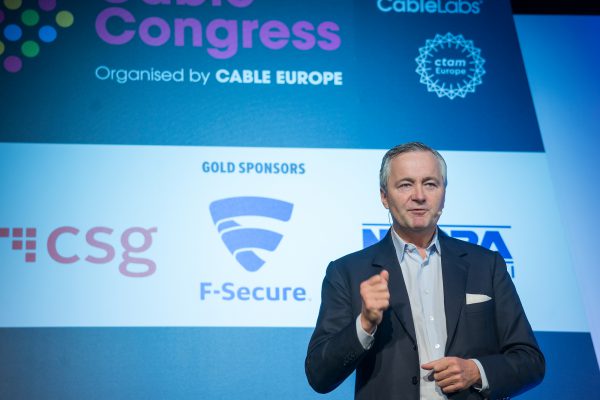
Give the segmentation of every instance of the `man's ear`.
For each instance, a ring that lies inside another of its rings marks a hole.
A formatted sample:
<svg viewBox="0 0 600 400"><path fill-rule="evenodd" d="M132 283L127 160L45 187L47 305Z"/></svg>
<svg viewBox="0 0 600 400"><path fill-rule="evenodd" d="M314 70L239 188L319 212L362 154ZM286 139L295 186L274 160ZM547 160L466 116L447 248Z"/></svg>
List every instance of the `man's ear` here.
<svg viewBox="0 0 600 400"><path fill-rule="evenodd" d="M387 199L387 194L385 190L381 188L380 187L380 191L381 201L383 205L386 209L389 209L389 207Z"/></svg>

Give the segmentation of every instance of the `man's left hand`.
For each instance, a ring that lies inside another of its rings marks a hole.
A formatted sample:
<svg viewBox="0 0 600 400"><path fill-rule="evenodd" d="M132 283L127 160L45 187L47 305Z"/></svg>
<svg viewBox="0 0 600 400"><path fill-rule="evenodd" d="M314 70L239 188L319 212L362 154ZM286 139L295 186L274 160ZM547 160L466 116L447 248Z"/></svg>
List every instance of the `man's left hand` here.
<svg viewBox="0 0 600 400"><path fill-rule="evenodd" d="M481 378L479 370L474 361L463 359L456 357L446 357L421 365L423 369L432 371L433 375L433 379L436 383L442 389L444 393L451 393L465 389L475 384L481 384Z"/></svg>

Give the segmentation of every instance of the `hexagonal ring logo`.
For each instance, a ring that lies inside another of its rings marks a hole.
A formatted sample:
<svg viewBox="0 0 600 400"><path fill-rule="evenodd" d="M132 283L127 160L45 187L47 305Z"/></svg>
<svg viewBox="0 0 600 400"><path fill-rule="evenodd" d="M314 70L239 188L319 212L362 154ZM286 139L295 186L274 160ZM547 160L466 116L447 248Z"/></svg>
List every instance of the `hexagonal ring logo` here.
<svg viewBox="0 0 600 400"><path fill-rule="evenodd" d="M426 85L428 91L436 93L439 98L446 97L452 100L457 97L464 98L469 93L474 93L477 86L482 84L482 76L486 73L482 65L486 62L481 56L481 50L475 47L472 40L466 40L461 34L455 35L448 33L444 35L437 34L433 39L426 40L425 46L419 48L419 55L415 60L417 64L416 72L420 75L420 83Z"/></svg>

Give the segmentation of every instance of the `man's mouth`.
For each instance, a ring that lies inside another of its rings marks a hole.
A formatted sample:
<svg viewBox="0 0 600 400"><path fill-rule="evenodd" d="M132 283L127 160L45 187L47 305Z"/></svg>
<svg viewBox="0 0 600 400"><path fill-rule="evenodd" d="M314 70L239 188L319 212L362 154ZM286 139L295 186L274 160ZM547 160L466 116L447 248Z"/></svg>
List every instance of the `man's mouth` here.
<svg viewBox="0 0 600 400"><path fill-rule="evenodd" d="M429 211L426 209L413 209L409 210L410 213L415 214L421 216L427 213Z"/></svg>

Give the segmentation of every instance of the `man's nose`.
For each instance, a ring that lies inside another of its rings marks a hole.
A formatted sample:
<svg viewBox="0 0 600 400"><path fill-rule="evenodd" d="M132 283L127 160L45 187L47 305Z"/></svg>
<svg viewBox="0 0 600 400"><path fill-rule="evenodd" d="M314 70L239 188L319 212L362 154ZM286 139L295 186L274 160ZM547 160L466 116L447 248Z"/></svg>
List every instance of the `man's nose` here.
<svg viewBox="0 0 600 400"><path fill-rule="evenodd" d="M425 194L422 186L420 185L414 185L412 196L412 200L420 202L425 201Z"/></svg>

